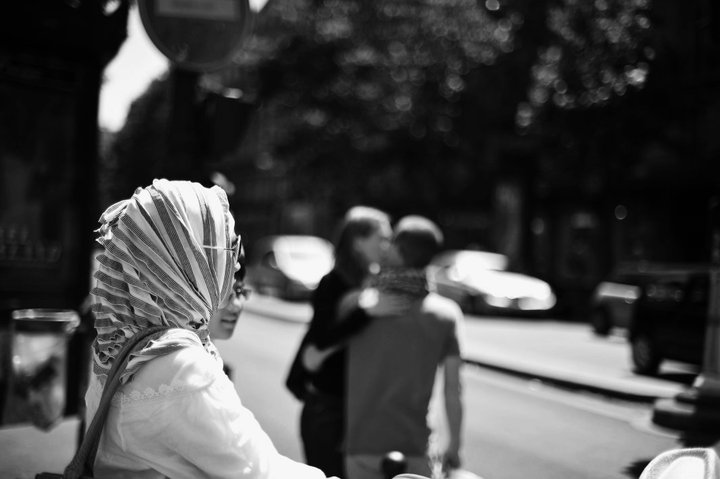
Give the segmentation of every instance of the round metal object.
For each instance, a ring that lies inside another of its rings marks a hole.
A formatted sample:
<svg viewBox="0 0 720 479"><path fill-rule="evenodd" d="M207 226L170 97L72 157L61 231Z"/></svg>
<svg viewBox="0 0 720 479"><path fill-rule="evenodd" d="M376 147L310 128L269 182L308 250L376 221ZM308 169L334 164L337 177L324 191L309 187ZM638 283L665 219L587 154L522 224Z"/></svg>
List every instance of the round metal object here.
<svg viewBox="0 0 720 479"><path fill-rule="evenodd" d="M228 64L241 46L249 29L250 19L250 11L248 0L138 0L138 4L141 21L149 37L155 46L175 65L188 70L200 72L215 70Z"/></svg>

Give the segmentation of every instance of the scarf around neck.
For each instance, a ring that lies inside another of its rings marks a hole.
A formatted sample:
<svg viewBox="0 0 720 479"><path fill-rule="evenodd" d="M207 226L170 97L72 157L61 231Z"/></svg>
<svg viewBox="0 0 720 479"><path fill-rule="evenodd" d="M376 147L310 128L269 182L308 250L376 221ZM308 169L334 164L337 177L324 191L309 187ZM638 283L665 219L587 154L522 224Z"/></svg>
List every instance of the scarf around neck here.
<svg viewBox="0 0 720 479"><path fill-rule="evenodd" d="M373 287L377 289L380 293L397 294L411 298L423 298L429 293L429 289L426 274L424 269L417 269L397 267L384 267L380 272L373 280Z"/></svg>
<svg viewBox="0 0 720 479"><path fill-rule="evenodd" d="M112 205L101 215L98 241L105 249L97 258L99 266L94 275L96 283L91 292L97 337L93 343L93 371L103 383L115 358L127 340L140 330L154 326L165 326L178 329L158 340L151 339L133 355L120 381L127 382L146 361L200 341L208 353L220 361L219 356L208 334L208 320L231 290L236 259L231 249L234 232L234 224L225 192L219 187L206 188L197 183L160 179L145 188L138 188L131 198Z"/></svg>

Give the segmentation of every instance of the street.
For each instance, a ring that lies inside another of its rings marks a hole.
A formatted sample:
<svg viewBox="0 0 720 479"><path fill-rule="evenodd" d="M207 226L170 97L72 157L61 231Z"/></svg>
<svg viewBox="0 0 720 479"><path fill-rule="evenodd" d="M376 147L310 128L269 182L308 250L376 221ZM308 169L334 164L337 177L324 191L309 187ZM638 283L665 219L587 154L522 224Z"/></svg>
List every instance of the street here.
<svg viewBox="0 0 720 479"><path fill-rule="evenodd" d="M464 377L466 386L467 422L465 432L465 448L466 467L486 478L497 479L521 477L556 478L618 478L637 477L646 463L661 451L675 447L677 443L673 436L656 430L649 424L649 406L609 401L605 399L559 390L533 381L519 380L482 370L468 370Z"/></svg>
<svg viewBox="0 0 720 479"><path fill-rule="evenodd" d="M649 460L664 450L681 446L675 432L662 431L650 423L651 402L622 400L606 395L557 388L548 382L467 364L464 371L464 399L466 407L463 455L464 467L486 479L529 477L554 479L571 478L636 478ZM231 339L216 343L225 361L232 369L232 377L242 401L256 416L281 452L297 460L303 460L298 431L300 405L284 387L284 377L310 314L309 304L285 303L256 295L252 298ZM509 319L471 318L467 322L467 347L474 353L513 354L522 360L548 364L551 360L531 348L540 339L552 350L558 350L562 344L552 342L551 337L570 343L570 369L590 370L593 357L597 368L611 364L625 377L623 357L613 359L607 351L621 345L596 340L581 333L579 326L553 322L533 323ZM32 477L40 470L60 472L72 456L76 438L77 418L70 418L47 434L29 426L0 429L0 477ZM583 340L585 350L598 349L587 355L578 351ZM628 381L644 382L644 378L626 377ZM665 392L653 383L650 391ZM498 350L492 351L489 342Z"/></svg>
<svg viewBox="0 0 720 479"><path fill-rule="evenodd" d="M466 415L464 438L464 467L488 479L531 477L554 479L583 477L592 478L618 478L637 477L649 460L662 451L679 446L675 434L660 430L650 425L648 404L611 400L600 396L571 392L544 385L537 381L521 379L468 365L464 371ZM232 340L217 343L225 361L233 367L233 378L241 397L266 429L280 451L294 458L302 460L298 437L299 404L284 387L284 375L304 328L302 323L277 320L246 311Z"/></svg>

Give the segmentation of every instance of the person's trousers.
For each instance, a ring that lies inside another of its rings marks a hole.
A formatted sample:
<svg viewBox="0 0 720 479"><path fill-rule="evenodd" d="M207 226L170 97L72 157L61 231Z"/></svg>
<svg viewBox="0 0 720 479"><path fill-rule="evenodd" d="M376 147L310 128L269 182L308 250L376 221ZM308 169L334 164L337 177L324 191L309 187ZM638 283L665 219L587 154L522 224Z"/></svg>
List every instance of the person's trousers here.
<svg viewBox="0 0 720 479"><path fill-rule="evenodd" d="M342 479L346 478L342 448L344 437L344 399L316 392L312 392L305 398L304 405L301 415L300 428L306 463L322 470L326 476L337 476Z"/></svg>
<svg viewBox="0 0 720 479"><path fill-rule="evenodd" d="M383 461L384 455L380 454L351 454L346 456L345 461L345 466L347 474L343 479L385 479L381 466ZM422 456L406 456L407 466L405 472L430 477L432 472L429 459L424 455Z"/></svg>

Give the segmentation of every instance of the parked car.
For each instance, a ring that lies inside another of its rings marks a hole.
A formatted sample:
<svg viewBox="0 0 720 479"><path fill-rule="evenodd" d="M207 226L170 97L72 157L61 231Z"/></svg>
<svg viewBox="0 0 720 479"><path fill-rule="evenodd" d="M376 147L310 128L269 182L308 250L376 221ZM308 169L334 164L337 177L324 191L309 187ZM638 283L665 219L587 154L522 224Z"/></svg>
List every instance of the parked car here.
<svg viewBox="0 0 720 479"><path fill-rule="evenodd" d="M322 277L332 269L334 262L333 246L330 242L320 237L305 235L281 235L262 238L253 245L248 251L247 276L247 282L260 293L291 300L308 300Z"/></svg>
<svg viewBox="0 0 720 479"><path fill-rule="evenodd" d="M467 250L450 250L441 253L434 258L428 268L428 277L438 294L454 299L465 312L479 314L530 314L547 313L556 305L556 296L549 284L541 279L508 270L509 259L505 255L483 251Z"/></svg>
<svg viewBox="0 0 720 479"><path fill-rule="evenodd" d="M701 365L703 357L709 301L710 274L708 267L669 269L660 274L657 274L643 285L641 293L636 303L628 335L634 371L639 374L651 375L656 374L663 360L667 359Z"/></svg>
<svg viewBox="0 0 720 479"><path fill-rule="evenodd" d="M653 277L653 273L638 269L618 269L604 281L600 282L595 288L591 296L588 314L588 320L594 333L600 336L607 336L616 328L627 329L634 313L635 304L641 293L642 285Z"/></svg>

